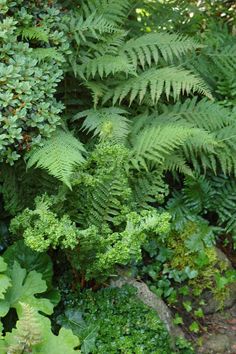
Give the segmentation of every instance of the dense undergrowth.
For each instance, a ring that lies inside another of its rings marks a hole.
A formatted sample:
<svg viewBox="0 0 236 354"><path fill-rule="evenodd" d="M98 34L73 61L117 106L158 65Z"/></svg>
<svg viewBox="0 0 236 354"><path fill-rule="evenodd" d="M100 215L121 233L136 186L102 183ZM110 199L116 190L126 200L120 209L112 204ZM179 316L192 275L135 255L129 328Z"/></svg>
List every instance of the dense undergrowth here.
<svg viewBox="0 0 236 354"><path fill-rule="evenodd" d="M234 78L236 73L236 7L231 1L160 1L109 0L47 1L1 0L0 5L0 76L0 237L0 311L2 335L0 339L1 353L126 353L193 353L192 345L180 338L173 340L155 312L138 300L134 289L129 287L117 288L109 286L110 280L124 274L145 281L154 293L166 301L175 314L175 324L181 324L188 334L202 332L205 306L204 293L209 292L221 309L229 293L229 285L236 281L235 271L223 260L219 260L217 247L226 250L232 261L236 243L236 182L236 87Z"/></svg>

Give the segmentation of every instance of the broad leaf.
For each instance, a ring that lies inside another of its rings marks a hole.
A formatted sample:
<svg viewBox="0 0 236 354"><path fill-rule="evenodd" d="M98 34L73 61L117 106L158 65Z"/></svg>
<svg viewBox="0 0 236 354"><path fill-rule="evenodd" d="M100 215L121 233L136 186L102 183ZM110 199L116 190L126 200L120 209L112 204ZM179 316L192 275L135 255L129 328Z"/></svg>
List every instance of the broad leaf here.
<svg viewBox="0 0 236 354"><path fill-rule="evenodd" d="M19 302L27 303L36 310L42 312L46 314L51 314L53 311L53 305L48 299L40 298L36 298L34 294L39 294L44 293L47 289L46 282L42 279L42 275L36 271L32 271L27 274L26 270L20 267L20 266L16 261L11 269L7 270L7 275L11 278L12 282L12 286L8 289L5 295L5 299L0 301L0 316L5 316L11 307L15 308L18 312L19 308Z"/></svg>

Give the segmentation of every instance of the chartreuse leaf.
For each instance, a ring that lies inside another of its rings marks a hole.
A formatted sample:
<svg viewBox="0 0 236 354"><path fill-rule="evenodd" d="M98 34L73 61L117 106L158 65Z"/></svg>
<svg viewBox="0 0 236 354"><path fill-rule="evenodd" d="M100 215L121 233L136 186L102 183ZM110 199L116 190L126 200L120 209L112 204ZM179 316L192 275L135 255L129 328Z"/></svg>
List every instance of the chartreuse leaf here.
<svg viewBox="0 0 236 354"><path fill-rule="evenodd" d="M10 279L6 274L1 274L6 271L7 267L7 265L4 261L2 257L0 257L0 273L1 271L0 278L0 299L4 299L4 295L8 288L11 284L11 280Z"/></svg>
<svg viewBox="0 0 236 354"><path fill-rule="evenodd" d="M36 271L32 271L27 274L26 270L20 267L20 265L15 261L13 267L8 269L6 274L9 276L12 281L12 287L8 288L5 295L5 299L0 301L0 316L5 316L10 308L15 308L18 313L19 307L19 302L27 303L28 304L37 311L40 311L46 314L51 314L53 311L53 305L48 299L40 298L36 298L34 294L39 294L44 293L47 289L46 282L42 279L42 275Z"/></svg>
<svg viewBox="0 0 236 354"><path fill-rule="evenodd" d="M42 334L43 342L35 346L35 347L32 353L34 354L38 353L39 354L51 353L49 354L72 354L77 353L80 351L73 349L78 347L80 343L79 338L73 334L70 329L61 328L59 332L58 336L54 335L51 330L51 324L49 319L45 317L39 315L40 322L42 326Z"/></svg>
<svg viewBox="0 0 236 354"><path fill-rule="evenodd" d="M87 325L83 318L81 311L74 308L68 308L63 315L60 315L57 320L58 320L58 323L64 327L72 330L74 334L78 335L80 338L82 343L81 348L82 353L87 354L92 353L95 347L95 342L97 337L98 331L98 327L93 325Z"/></svg>
<svg viewBox="0 0 236 354"><path fill-rule="evenodd" d="M80 343L78 338L69 329L61 328L58 335L54 335L51 330L51 323L49 319L41 315L26 303L20 303L19 314L19 319L16 324L16 328L13 329L11 333L6 333L6 335L0 343L1 353L21 353L44 354L46 353L51 354L72 354L79 353L79 350L73 349L78 347Z"/></svg>

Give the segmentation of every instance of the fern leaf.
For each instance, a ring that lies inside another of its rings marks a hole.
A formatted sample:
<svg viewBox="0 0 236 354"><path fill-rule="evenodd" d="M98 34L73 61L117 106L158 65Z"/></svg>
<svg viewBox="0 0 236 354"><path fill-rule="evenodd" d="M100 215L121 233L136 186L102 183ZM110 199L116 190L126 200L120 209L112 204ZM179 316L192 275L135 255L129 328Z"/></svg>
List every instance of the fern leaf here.
<svg viewBox="0 0 236 354"><path fill-rule="evenodd" d="M79 140L76 139L71 133L58 129L49 139L44 141L43 146L35 149L30 152L29 157L27 164L27 167L35 166L47 170L49 174L50 174L60 180L64 183L71 189L70 178L73 172L74 167L83 163L84 161L83 154L85 150Z"/></svg>
<svg viewBox="0 0 236 354"><path fill-rule="evenodd" d="M128 0L118 0L120 1L114 0L90 0L88 1L83 1L82 6L81 4L81 9L85 16L87 17L92 14L92 13L97 12L98 15L102 15L105 19L111 22L113 22L120 25L127 16L127 10L129 9L130 5L130 1Z"/></svg>
<svg viewBox="0 0 236 354"><path fill-rule="evenodd" d="M121 102L126 96L130 95L130 105L135 98L139 97L140 104L147 93L150 93L153 103L157 102L162 94L164 93L168 100L171 94L176 101L179 98L180 94L188 94L191 92L196 92L205 95L210 98L212 97L204 82L199 78L195 76L189 71L179 68L171 67L167 67L159 69L152 68L143 72L138 76L130 79L123 83L117 86L114 90L113 105L118 101Z"/></svg>
<svg viewBox="0 0 236 354"><path fill-rule="evenodd" d="M120 143L124 141L130 131L129 126L129 120L123 115L128 113L124 109L114 107L106 108L96 110L94 109L87 110L79 113L75 116L74 120L81 119L79 118L86 117L81 128L85 131L89 132L93 132L94 136L99 135L101 140L105 140L108 139L112 140L116 143Z"/></svg>
<svg viewBox="0 0 236 354"><path fill-rule="evenodd" d="M94 107L96 108L96 107L98 103L100 98L103 97L106 90L106 86L99 82L86 81L84 85L91 91L91 93L93 100Z"/></svg>
<svg viewBox="0 0 236 354"><path fill-rule="evenodd" d="M142 166L145 168L147 168L145 160L151 161L156 164L162 165L164 163L165 157L171 154L177 148L184 145L184 144L188 138L195 131L191 128L185 126L173 125L168 124L164 126L159 125L153 126L148 127L141 131L133 141L133 150L131 154L131 162L135 167Z"/></svg>
<svg viewBox="0 0 236 354"><path fill-rule="evenodd" d="M20 317L16 324L16 328L8 338L11 338L11 341L16 343L8 345L7 352L9 354L13 354L31 352L34 346L42 342L42 332L40 324L37 320L37 315L36 311L27 304L24 303L20 303L22 310L21 316Z"/></svg>
<svg viewBox="0 0 236 354"><path fill-rule="evenodd" d="M25 27L27 28L22 28L20 29L20 33L23 39L34 40L45 42L47 43L49 39L48 34L45 28L41 27Z"/></svg>
<svg viewBox="0 0 236 354"><path fill-rule="evenodd" d="M88 79L91 75L94 79L94 76L98 73L101 78L110 74L114 74L119 72L123 72L127 74L135 74L134 68L133 66L125 56L118 56L104 55L97 58L92 59L86 63L81 65L77 67L77 72L80 76L84 77L84 74Z"/></svg>
<svg viewBox="0 0 236 354"><path fill-rule="evenodd" d="M34 58L38 60L38 62L44 61L46 59L53 59L60 62L64 62L65 60L64 56L60 53L54 48L36 48L32 50L31 55Z"/></svg>
<svg viewBox="0 0 236 354"><path fill-rule="evenodd" d="M164 58L164 60L168 62L172 62L175 57L179 58L181 55L185 54L189 51L192 50L192 51L202 46L192 39L183 36L178 34L160 33L151 33L143 35L138 38L131 39L125 43L120 52L126 54L131 60L135 68L139 62L144 69L145 64L151 65L152 60L157 64L160 58Z"/></svg>

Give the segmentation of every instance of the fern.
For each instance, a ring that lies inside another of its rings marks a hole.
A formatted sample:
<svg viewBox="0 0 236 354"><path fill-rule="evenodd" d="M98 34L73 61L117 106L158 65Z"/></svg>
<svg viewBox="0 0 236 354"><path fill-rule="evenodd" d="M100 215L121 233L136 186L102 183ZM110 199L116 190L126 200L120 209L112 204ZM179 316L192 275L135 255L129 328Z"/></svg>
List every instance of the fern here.
<svg viewBox="0 0 236 354"><path fill-rule="evenodd" d="M145 209L150 207L150 203L157 203L161 204L164 200L164 197L168 195L168 185L164 181L161 171L155 170L151 172L141 171L132 175L130 173L130 183L132 187L133 196L135 201L137 205L140 210Z"/></svg>
<svg viewBox="0 0 236 354"><path fill-rule="evenodd" d="M125 139L129 133L129 121L124 115L128 113L120 108L113 107L109 108L105 108L96 110L91 109L91 110L84 111L77 114L74 119L75 120L79 119L83 117L86 117L82 125L82 129L87 132L93 132L94 136L99 135L101 140L105 140L109 139L117 143L121 143L125 141Z"/></svg>
<svg viewBox="0 0 236 354"><path fill-rule="evenodd" d="M20 303L22 311L20 318L16 324L16 329L14 332L14 336L12 340L17 344L12 344L8 346L7 351L8 354L14 354L31 352L33 348L32 347L42 342L41 327L37 320L37 316L36 311L27 304L23 303Z"/></svg>
<svg viewBox="0 0 236 354"><path fill-rule="evenodd" d="M42 168L48 171L48 173L57 178L67 185L71 189L70 178L73 172L74 167L83 163L84 159L83 154L85 150L79 140L76 139L71 133L58 129L51 137L51 138L43 142L43 146L35 149L29 154L29 158L27 164L28 168L35 166L39 168Z"/></svg>
<svg viewBox="0 0 236 354"><path fill-rule="evenodd" d="M146 63L151 66L152 60L157 64L161 57L167 62L173 62L174 57L180 58L184 54L191 50L195 50L201 46L195 41L189 38L185 37L181 35L165 33L158 32L160 33L151 33L143 35L137 38L133 38L126 42L122 48L121 48L120 52L126 54L136 68L139 62L144 69Z"/></svg>
<svg viewBox="0 0 236 354"><path fill-rule="evenodd" d="M60 62L64 62L65 60L64 56L60 53L54 48L36 48L32 50L31 55L32 57L36 59L40 62L45 60L48 59L53 59Z"/></svg>
<svg viewBox="0 0 236 354"><path fill-rule="evenodd" d="M96 11L85 18L82 16L74 16L70 13L70 17L65 18L63 23L61 24L61 28L65 31L73 34L75 40L77 45L80 45L82 41L86 42L86 36L92 35L94 38L98 38L98 35L104 33L112 33L116 31L116 27L113 23L108 21L101 15L97 15Z"/></svg>
<svg viewBox="0 0 236 354"><path fill-rule="evenodd" d="M88 1L83 1L81 8L82 11L86 17L87 17L92 14L92 13L97 12L98 15L102 15L105 19L111 22L113 22L117 24L121 24L126 17L127 15L127 10L129 9L130 5L130 1L128 0L90 0Z"/></svg>
<svg viewBox="0 0 236 354"><path fill-rule="evenodd" d="M42 27L26 27L19 29L19 31L23 39L34 40L41 41L47 43L48 43L49 39L48 33L46 29Z"/></svg>
<svg viewBox="0 0 236 354"><path fill-rule="evenodd" d="M146 161L150 161L156 165L163 165L165 160L165 156L171 155L178 147L183 146L189 136L192 134L193 130L190 127L166 124L168 125L163 126L155 125L157 126L147 127L138 134L132 141L133 147L131 155L131 162L133 166L139 169L141 165L142 166L147 169L147 165Z"/></svg>
<svg viewBox="0 0 236 354"><path fill-rule="evenodd" d="M192 91L205 95L210 98L212 97L204 82L199 78L195 76L189 71L183 69L172 67L158 69L152 68L143 72L139 75L124 82L117 86L112 93L108 93L108 97L113 96L113 105L119 100L119 104L126 96L130 95L129 102L131 104L135 98L139 97L139 102L140 104L147 93L150 93L153 103L157 103L163 93L165 94L168 100L172 95L175 101L180 97L181 94L188 94Z"/></svg>
<svg viewBox="0 0 236 354"><path fill-rule="evenodd" d="M134 68L133 66L125 56L118 56L104 55L97 58L92 59L86 63L81 65L77 67L77 73L82 77L86 76L84 77L89 78L91 75L94 79L94 76L98 73L101 78L110 74L114 75L115 74L120 72L124 72L126 75L129 74L135 74Z"/></svg>

